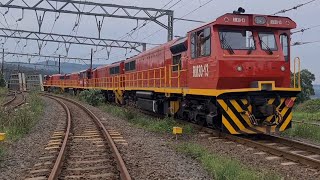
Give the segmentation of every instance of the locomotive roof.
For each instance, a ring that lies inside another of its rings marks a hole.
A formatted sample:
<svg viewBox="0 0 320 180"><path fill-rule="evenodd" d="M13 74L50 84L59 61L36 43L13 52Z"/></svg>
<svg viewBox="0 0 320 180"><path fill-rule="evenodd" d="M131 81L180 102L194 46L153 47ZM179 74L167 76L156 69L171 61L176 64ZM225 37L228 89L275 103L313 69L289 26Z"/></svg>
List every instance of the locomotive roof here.
<svg viewBox="0 0 320 180"><path fill-rule="evenodd" d="M189 31L188 33L194 31L199 30L206 26L211 25L215 26L218 25L233 26L254 27L265 27L283 29L292 29L296 28L296 23L288 17L278 16L263 15L257 14L239 14L227 13L217 18L215 21L207 23L199 27ZM258 24L254 21L256 17L264 17L267 21L263 24Z"/></svg>

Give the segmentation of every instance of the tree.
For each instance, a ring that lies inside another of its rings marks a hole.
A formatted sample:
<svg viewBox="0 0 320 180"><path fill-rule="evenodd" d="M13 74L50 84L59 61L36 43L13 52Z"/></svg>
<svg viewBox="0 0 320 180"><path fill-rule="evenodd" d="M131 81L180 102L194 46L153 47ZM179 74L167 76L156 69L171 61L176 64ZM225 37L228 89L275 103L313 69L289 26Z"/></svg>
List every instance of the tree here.
<svg viewBox="0 0 320 180"><path fill-rule="evenodd" d="M2 73L0 73L0 87L5 87L6 85L6 83L4 77Z"/></svg>
<svg viewBox="0 0 320 180"><path fill-rule="evenodd" d="M296 102L299 103L301 103L305 101L310 100L310 96L315 95L315 92L313 87L312 82L315 81L315 75L306 69L304 69L300 71L301 75L301 93L298 94ZM297 79L299 71L298 73L297 71L296 76L296 84L298 81L298 79ZM291 80L292 79L291 83L293 84L293 72Z"/></svg>

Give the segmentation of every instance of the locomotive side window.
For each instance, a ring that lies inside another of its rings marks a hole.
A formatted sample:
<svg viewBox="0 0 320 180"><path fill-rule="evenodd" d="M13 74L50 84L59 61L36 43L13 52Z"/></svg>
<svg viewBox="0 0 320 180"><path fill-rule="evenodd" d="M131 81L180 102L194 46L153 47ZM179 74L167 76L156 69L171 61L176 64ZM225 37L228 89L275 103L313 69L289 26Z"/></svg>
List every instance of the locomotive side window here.
<svg viewBox="0 0 320 180"><path fill-rule="evenodd" d="M136 69L135 65L136 67L136 61L130 61L132 62L125 63L125 71L129 71L134 70Z"/></svg>
<svg viewBox="0 0 320 180"><path fill-rule="evenodd" d="M192 58L196 58L205 56L209 56L211 53L211 30L209 26L208 28L206 28L197 32L192 33L191 36L191 54Z"/></svg>
<svg viewBox="0 0 320 180"><path fill-rule="evenodd" d="M178 71L178 69L181 70L181 54L173 56L172 63L173 67L172 65L172 71Z"/></svg>
<svg viewBox="0 0 320 180"><path fill-rule="evenodd" d="M259 32L259 37L261 45L261 48L264 50L277 50L277 47L275 38L274 33L270 32Z"/></svg>
<svg viewBox="0 0 320 180"><path fill-rule="evenodd" d="M120 67L118 66L114 67L111 67L110 69L110 73L111 75L118 74L119 74L120 70Z"/></svg>
<svg viewBox="0 0 320 180"><path fill-rule="evenodd" d="M285 60L288 61L289 59L289 48L288 44L289 44L288 40L289 40L287 35L285 34L281 34L280 37L280 41L282 48Z"/></svg>
<svg viewBox="0 0 320 180"><path fill-rule="evenodd" d="M192 33L191 36L191 56L193 59L197 57L196 54L196 37L195 33Z"/></svg>

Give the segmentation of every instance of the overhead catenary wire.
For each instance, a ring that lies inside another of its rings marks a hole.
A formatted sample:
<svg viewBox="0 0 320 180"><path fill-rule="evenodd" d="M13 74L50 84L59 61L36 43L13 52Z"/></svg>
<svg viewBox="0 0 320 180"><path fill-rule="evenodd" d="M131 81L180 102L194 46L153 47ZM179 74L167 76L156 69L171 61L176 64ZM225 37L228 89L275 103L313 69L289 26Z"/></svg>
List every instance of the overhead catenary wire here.
<svg viewBox="0 0 320 180"><path fill-rule="evenodd" d="M271 15L275 15L288 12L289 11L296 10L301 7L316 1L318 0L310 0L310 1L300 4L297 5L293 7L288 9L284 9L277 12Z"/></svg>
<svg viewBox="0 0 320 180"><path fill-rule="evenodd" d="M308 30L320 27L320 25L317 25L309 27L305 28L302 28L299 30L291 32L291 34L302 33L303 33Z"/></svg>
<svg viewBox="0 0 320 180"><path fill-rule="evenodd" d="M316 43L320 43L320 40L315 40L317 41L311 41L299 42L295 42L290 45L292 46L298 46L303 45Z"/></svg>
<svg viewBox="0 0 320 180"><path fill-rule="evenodd" d="M212 2L213 1L215 0L210 0L208 1L203 4L201 4L196 8L180 17L175 19L174 22L179 21L181 19L182 19L187 16L193 13L201 8L206 5ZM140 40L144 40L149 38L153 36L158 33L158 32L162 30L163 29L158 29L158 30L154 32L146 37Z"/></svg>

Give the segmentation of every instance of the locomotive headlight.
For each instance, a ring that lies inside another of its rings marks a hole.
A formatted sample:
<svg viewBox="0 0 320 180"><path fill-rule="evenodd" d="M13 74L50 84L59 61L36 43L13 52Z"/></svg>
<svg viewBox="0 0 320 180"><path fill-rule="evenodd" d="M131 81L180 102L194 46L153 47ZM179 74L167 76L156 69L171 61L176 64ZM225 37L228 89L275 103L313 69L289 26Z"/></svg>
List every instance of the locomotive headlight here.
<svg viewBox="0 0 320 180"><path fill-rule="evenodd" d="M267 21L265 17L261 16L256 16L255 19L255 23L261 25L266 24L266 20Z"/></svg>
<svg viewBox="0 0 320 180"><path fill-rule="evenodd" d="M287 69L283 66L282 65L280 69L282 70L280 71L285 71Z"/></svg>
<svg viewBox="0 0 320 180"><path fill-rule="evenodd" d="M242 66L239 66L235 69L238 69L236 70L240 72L244 69L243 68Z"/></svg>

